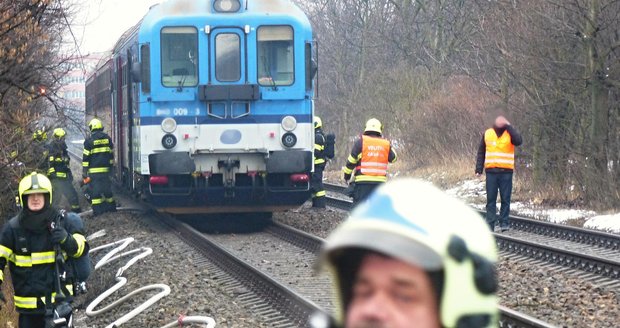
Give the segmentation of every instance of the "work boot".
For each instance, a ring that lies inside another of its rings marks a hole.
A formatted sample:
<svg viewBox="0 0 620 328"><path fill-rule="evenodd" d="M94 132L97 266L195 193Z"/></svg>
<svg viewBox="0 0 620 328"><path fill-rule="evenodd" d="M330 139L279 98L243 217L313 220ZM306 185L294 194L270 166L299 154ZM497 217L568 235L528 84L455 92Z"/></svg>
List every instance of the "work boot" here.
<svg viewBox="0 0 620 328"><path fill-rule="evenodd" d="M321 209L325 209L326 207L326 201L325 197L316 197L312 199L312 207L314 208Z"/></svg>

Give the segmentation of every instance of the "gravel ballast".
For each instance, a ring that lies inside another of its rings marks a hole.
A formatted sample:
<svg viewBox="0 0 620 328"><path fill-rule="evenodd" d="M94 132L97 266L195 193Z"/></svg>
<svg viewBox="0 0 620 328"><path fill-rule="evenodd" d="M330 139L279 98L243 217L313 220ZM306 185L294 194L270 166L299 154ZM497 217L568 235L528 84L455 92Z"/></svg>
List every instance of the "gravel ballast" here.
<svg viewBox="0 0 620 328"><path fill-rule="evenodd" d="M129 250L141 247L149 247L153 249L153 254L139 261L127 270L123 276L128 278L128 283L120 290L102 303L96 310L136 289L149 284L164 283L171 287L171 293L127 323L122 327L159 327L178 319L180 315L201 315L213 317L219 327L266 327L254 319L252 315L236 303L235 297L221 287L204 266L195 264L194 259L198 256L191 247L183 243L161 223L154 221L153 214L144 214L123 212L105 214L95 218L86 218L85 223L89 234L105 228L106 236L91 241L91 248L128 237L133 237L137 240L125 250ZM86 317L83 310L95 297L115 283L114 279L117 269L125 264L131 257L126 257L103 267L92 274L89 280L89 293L79 298L75 304L83 306L76 315L77 323L76 327L104 327L134 308L156 293L152 291L139 295L110 312L93 317ZM94 261L100 259L108 250L93 254Z"/></svg>
<svg viewBox="0 0 620 328"><path fill-rule="evenodd" d="M499 296L501 304L513 309L530 315L561 327L617 327L620 316L620 298L617 290L609 290L596 287L589 283L568 274L559 273L539 266L525 265L510 259L500 258L498 269L500 284ZM329 208L325 210L310 209L307 204L297 210L274 214L274 220L318 236L325 238L348 216L347 212Z"/></svg>

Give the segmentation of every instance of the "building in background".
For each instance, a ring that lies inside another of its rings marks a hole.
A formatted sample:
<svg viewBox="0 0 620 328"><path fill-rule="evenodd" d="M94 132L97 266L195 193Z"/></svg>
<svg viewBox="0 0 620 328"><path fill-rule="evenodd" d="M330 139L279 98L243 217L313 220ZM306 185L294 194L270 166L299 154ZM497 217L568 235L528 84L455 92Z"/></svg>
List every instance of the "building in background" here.
<svg viewBox="0 0 620 328"><path fill-rule="evenodd" d="M85 114L86 100L85 83L87 79L95 70L102 59L109 57L109 52L91 54L84 56L81 61L76 61L71 63L71 67L66 74L61 80L62 87L58 91L58 95L64 108L66 127L70 140L74 139L78 140L83 139L83 133L85 125Z"/></svg>

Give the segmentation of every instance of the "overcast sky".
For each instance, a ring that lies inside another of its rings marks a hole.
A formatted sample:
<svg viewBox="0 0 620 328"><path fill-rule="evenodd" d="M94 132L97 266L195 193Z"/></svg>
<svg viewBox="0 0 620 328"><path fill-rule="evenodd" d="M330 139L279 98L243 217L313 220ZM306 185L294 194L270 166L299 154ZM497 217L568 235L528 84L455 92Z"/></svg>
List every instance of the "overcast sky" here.
<svg viewBox="0 0 620 328"><path fill-rule="evenodd" d="M79 43L81 40L80 49L83 55L110 50L122 33L135 24L145 15L149 7L153 5L165 1L163 0L72 0L74 4L74 9L77 13L73 20L72 28Z"/></svg>

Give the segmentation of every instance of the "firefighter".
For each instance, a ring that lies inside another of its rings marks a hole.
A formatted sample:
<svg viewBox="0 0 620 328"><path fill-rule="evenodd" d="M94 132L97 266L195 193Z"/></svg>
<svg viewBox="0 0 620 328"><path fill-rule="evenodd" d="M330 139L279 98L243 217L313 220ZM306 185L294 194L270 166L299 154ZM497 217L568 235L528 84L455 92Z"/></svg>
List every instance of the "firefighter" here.
<svg viewBox="0 0 620 328"><path fill-rule="evenodd" d="M74 226L60 213L52 206L53 196L53 188L51 182L45 175L34 172L21 180L19 184L19 197L22 209L16 216L6 223L0 236L0 285L3 280L2 272L8 263L14 291L14 304L19 314L19 328L38 328L45 327L46 311L59 305L56 301L57 292L56 288L59 277L56 273L56 258L55 247L58 246L67 257L77 258L87 251L87 245L83 233ZM64 278L61 283L63 295L71 295L73 290L70 272L64 268L58 268L60 273ZM4 297L0 290L0 300Z"/></svg>
<svg viewBox="0 0 620 328"><path fill-rule="evenodd" d="M357 207L348 219L327 238L321 258L333 275L333 286L338 306L336 320L330 327L403 327L436 328L444 327L481 328L498 327L498 304L496 295L498 284L496 271L497 253L494 239L482 218L468 206L446 194L428 183L411 179L399 179L382 185L366 202Z"/></svg>
<svg viewBox="0 0 620 328"><path fill-rule="evenodd" d="M486 220L491 230L494 231L497 221L497 196L499 191L501 202L499 222L501 232L508 231L510 227L509 218L512 187L513 172L515 168L515 147L521 145L523 141L521 135L510 123L505 117L500 115L496 118L492 128L487 129L483 135L478 149L475 172L477 176L481 176L484 168L486 175L486 191L487 195L486 214Z"/></svg>
<svg viewBox="0 0 620 328"><path fill-rule="evenodd" d="M48 168L47 174L51 181L53 186L54 198L53 205L58 208L61 201L62 194L68 201L72 211L77 213L81 212L78 195L73 185L73 178L70 166L70 158L67 150L67 146L65 140L66 133L64 129L60 128L53 129L53 138L48 146L49 155Z"/></svg>
<svg viewBox="0 0 620 328"><path fill-rule="evenodd" d="M363 135L359 138L355 140L351 153L343 170L345 182L349 183L352 174L354 174L353 202L356 204L364 200L382 183L387 182L387 173L388 163L394 163L397 159L396 153L391 145L390 141L382 137L383 127L379 120L373 118L367 121Z"/></svg>
<svg viewBox="0 0 620 328"><path fill-rule="evenodd" d="M327 159L325 155L326 139L322 129L322 121L320 117L314 115L313 121L315 132L314 157L314 171L312 175L311 185L313 193L312 196L312 207L317 208L326 208L326 199L325 201L326 192L323 185L323 174L326 164Z"/></svg>
<svg viewBox="0 0 620 328"><path fill-rule="evenodd" d="M98 118L93 118L88 125L91 135L84 141L82 165L83 167L83 182L90 184L90 199L93 211L93 215L98 215L116 210L116 205L112 193L110 175L112 167L114 163L113 148L113 144L111 139L103 130L102 122Z"/></svg>
<svg viewBox="0 0 620 328"><path fill-rule="evenodd" d="M33 166L35 169L41 173L43 173L47 170L48 166L47 161L48 156L47 133L44 129L38 129L33 132L32 141L32 154L34 159Z"/></svg>

